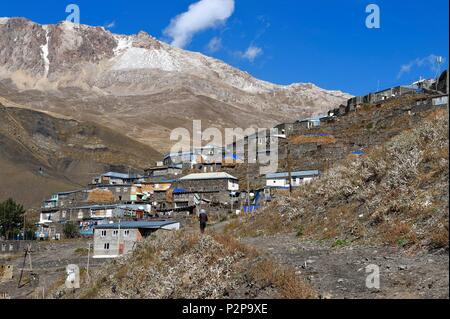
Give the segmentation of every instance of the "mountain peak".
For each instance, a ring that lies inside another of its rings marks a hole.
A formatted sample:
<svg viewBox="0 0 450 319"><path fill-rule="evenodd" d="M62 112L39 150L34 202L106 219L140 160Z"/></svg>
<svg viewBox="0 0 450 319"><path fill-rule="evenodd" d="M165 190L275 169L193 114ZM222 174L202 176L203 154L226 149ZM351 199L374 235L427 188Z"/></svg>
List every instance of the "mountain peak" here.
<svg viewBox="0 0 450 319"><path fill-rule="evenodd" d="M211 105L218 104L234 108L239 112L265 112L267 117L280 119L297 114L311 115L326 111L346 101L351 96L339 91L329 91L322 89L311 83L299 83L288 85L279 85L257 79L248 74L217 59L171 46L142 31L135 35L115 34L101 27L74 24L66 21L51 25L40 25L24 18L2 18L0 25L0 82L7 83L15 90L37 90L46 94L67 95L81 90L84 97L94 96L129 97L137 98L150 96L158 99L162 105L168 101L172 104L185 103L207 99Z"/></svg>

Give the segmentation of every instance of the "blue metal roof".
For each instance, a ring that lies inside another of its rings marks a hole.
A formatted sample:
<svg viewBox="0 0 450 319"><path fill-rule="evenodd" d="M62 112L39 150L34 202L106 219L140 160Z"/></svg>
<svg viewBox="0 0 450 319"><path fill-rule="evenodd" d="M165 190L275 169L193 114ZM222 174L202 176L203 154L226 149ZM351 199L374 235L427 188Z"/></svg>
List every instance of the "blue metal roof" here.
<svg viewBox="0 0 450 319"><path fill-rule="evenodd" d="M178 223L175 221L126 221L120 223L120 228L123 229L159 229L165 226ZM95 229L118 229L119 227L119 223L115 223L111 224L107 224L99 225L95 226Z"/></svg>
<svg viewBox="0 0 450 319"><path fill-rule="evenodd" d="M121 173L113 172L109 172L101 175L104 177L119 178L126 179L130 178L130 175Z"/></svg>
<svg viewBox="0 0 450 319"><path fill-rule="evenodd" d="M118 207L122 204L113 204L111 205L90 205L76 207L70 208L67 208L73 210L80 209L89 209L96 210L113 209Z"/></svg>
<svg viewBox="0 0 450 319"><path fill-rule="evenodd" d="M291 177L305 177L316 176L320 175L320 171L316 170L309 170L305 171L301 171L293 172L291 173ZM289 173L287 172L282 172L281 173L277 173L267 174L265 179L289 178Z"/></svg>
<svg viewBox="0 0 450 319"><path fill-rule="evenodd" d="M84 191L84 189L79 189L81 190L76 190L63 192L59 192L54 194L55 195L66 195L73 194L75 193Z"/></svg>

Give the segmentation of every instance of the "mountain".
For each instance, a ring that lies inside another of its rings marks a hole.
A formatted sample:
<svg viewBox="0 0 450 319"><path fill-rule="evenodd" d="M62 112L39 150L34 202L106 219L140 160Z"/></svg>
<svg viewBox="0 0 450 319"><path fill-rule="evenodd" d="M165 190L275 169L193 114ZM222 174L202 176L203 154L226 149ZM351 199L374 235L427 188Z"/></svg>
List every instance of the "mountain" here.
<svg viewBox="0 0 450 319"><path fill-rule="evenodd" d="M156 160L162 155L150 147L95 123L81 122L71 119L17 107L6 107L0 103L0 200L8 197L12 197L29 207L34 207L43 199L53 192L77 189L83 187L101 172L114 169L122 171L143 169L151 161Z"/></svg>
<svg viewBox="0 0 450 319"><path fill-rule="evenodd" d="M218 60L196 53L178 49L156 39L144 32L132 36L114 34L101 27L94 27L63 22L55 25L40 25L23 18L0 18L0 96L29 108L48 111L83 121L89 120L111 128L141 142L151 145L162 152L168 150L170 145L169 136L172 129L179 127L191 128L193 119L203 120L203 127L268 127L280 122L327 111L348 99L349 95L339 91L328 91L311 84L296 84L281 86L259 80Z"/></svg>

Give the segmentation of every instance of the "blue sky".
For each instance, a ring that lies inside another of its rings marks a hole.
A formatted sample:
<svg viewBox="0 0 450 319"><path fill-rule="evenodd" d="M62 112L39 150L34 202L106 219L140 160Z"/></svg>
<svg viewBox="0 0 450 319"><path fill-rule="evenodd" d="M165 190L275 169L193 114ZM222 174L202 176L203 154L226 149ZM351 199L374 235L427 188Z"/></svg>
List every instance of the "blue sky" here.
<svg viewBox="0 0 450 319"><path fill-rule="evenodd" d="M226 8L207 9L202 15L174 26L171 31L200 23L199 32L191 32L183 45L186 49L200 52L220 59L249 73L258 78L280 84L289 84L295 82L311 82L327 89L338 89L357 95L397 84L410 83L420 77L433 77L436 72L432 65L432 55L444 56L445 60L443 68L447 68L449 39L448 0L407 1L401 0L320 0L310 1L286 0L201 0L205 2L223 1ZM108 26L111 31L116 33L133 34L143 30L164 41L172 42L174 32L167 31L172 19L187 11L190 5L200 0L105 1L79 0L68 1L54 0L18 1L2 1L0 8L0 17L22 16L44 24L65 20L68 14L64 11L68 4L75 3L80 7L82 24ZM374 2L380 7L381 19L381 29L366 29L366 6ZM218 15L215 22L213 15Z"/></svg>

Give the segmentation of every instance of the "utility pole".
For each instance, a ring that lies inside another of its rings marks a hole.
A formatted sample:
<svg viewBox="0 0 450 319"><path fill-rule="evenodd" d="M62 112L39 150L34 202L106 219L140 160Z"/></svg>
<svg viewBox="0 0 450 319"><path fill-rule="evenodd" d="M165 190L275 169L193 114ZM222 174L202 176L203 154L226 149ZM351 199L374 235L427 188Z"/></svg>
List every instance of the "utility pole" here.
<svg viewBox="0 0 450 319"><path fill-rule="evenodd" d="M230 194L231 202L231 211L233 214L233 209L234 199L232 191Z"/></svg>
<svg viewBox="0 0 450 319"><path fill-rule="evenodd" d="M247 167L247 172L246 176L247 182L247 207L249 213L250 207L250 190L249 173L249 160L248 158Z"/></svg>
<svg viewBox="0 0 450 319"><path fill-rule="evenodd" d="M90 255L91 243L88 243L88 254L87 267L86 272L87 278L87 282L90 283L89 267L90 265Z"/></svg>
<svg viewBox="0 0 450 319"><path fill-rule="evenodd" d="M23 241L25 241L25 231L26 215L26 210L23 215L23 238L22 237Z"/></svg>
<svg viewBox="0 0 450 319"><path fill-rule="evenodd" d="M118 227L118 235L117 233L118 240L117 245L118 243L118 258L120 255L120 225L121 221L119 218Z"/></svg>
<svg viewBox="0 0 450 319"><path fill-rule="evenodd" d="M288 173L289 192L289 196L291 197L292 193L292 175L290 161L290 152L288 139L286 139L286 145L285 143L286 153L286 162Z"/></svg>

